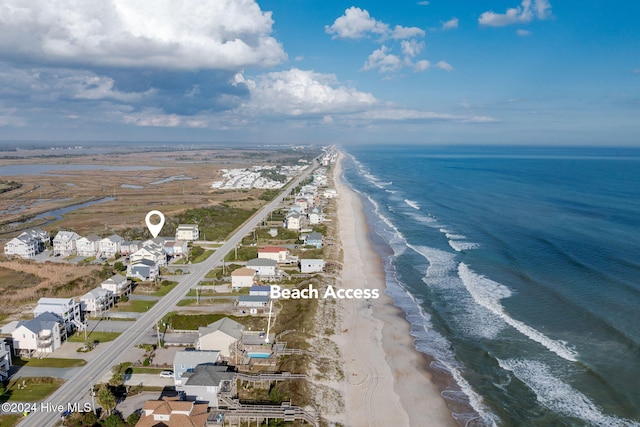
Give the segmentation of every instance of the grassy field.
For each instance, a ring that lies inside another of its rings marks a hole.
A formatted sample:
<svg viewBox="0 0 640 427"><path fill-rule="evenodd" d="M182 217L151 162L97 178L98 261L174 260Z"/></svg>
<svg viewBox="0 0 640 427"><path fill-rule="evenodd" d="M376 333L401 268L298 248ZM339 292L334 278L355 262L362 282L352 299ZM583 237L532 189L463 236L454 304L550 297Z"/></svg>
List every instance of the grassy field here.
<svg viewBox="0 0 640 427"><path fill-rule="evenodd" d="M235 316L218 313L200 314L180 314L175 312L171 312L164 317L163 321L169 324L172 329L181 330L196 330L202 326L206 326L224 317L227 317L244 325L245 327L249 327L253 330L265 329L267 325L267 317Z"/></svg>
<svg viewBox="0 0 640 427"><path fill-rule="evenodd" d="M145 282L144 285L139 284L134 291L134 295L144 295L157 296L162 297L169 293L179 282L164 280L158 285L151 283Z"/></svg>
<svg viewBox="0 0 640 427"><path fill-rule="evenodd" d="M162 368L141 367L133 367L132 369L131 367L132 373L133 374L155 374L159 375L162 371L167 370Z"/></svg>
<svg viewBox="0 0 640 427"><path fill-rule="evenodd" d="M52 357L39 359L35 358L31 359L21 359L15 356L13 359L14 366L15 365L34 367L59 368L63 368L80 367L86 365L86 361L82 359L77 359L55 358Z"/></svg>
<svg viewBox="0 0 640 427"><path fill-rule="evenodd" d="M12 427L18 424L24 417L22 414L10 414L6 415L1 415L0 418L0 427Z"/></svg>
<svg viewBox="0 0 640 427"><path fill-rule="evenodd" d="M225 257L225 262L238 261L247 261L252 259L257 258L258 252L258 248L254 246L243 246L237 249L237 259L236 256L236 251L234 250L230 251Z"/></svg>
<svg viewBox="0 0 640 427"><path fill-rule="evenodd" d="M9 401L22 402L36 402L43 399L54 391L64 383L62 379L46 377L24 377L9 382L4 393L0 397L0 401L5 402Z"/></svg>
<svg viewBox="0 0 640 427"><path fill-rule="evenodd" d="M116 307L112 308L111 312L145 312L155 305L157 301L132 300L127 301L129 302L119 302ZM118 317L115 315L111 317Z"/></svg>
<svg viewBox="0 0 640 427"><path fill-rule="evenodd" d="M122 334L119 332L104 332L95 331L91 332L88 332L87 337L88 342L99 342L99 343L112 341ZM84 343L85 339L84 332L77 332L67 340L70 342L75 342Z"/></svg>

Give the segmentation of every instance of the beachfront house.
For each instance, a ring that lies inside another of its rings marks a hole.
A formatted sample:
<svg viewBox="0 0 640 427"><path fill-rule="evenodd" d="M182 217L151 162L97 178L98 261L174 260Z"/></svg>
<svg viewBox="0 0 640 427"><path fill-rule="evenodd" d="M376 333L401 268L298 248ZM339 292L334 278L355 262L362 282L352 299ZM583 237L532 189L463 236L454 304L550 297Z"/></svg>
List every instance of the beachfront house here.
<svg viewBox="0 0 640 427"><path fill-rule="evenodd" d="M305 245L312 246L313 246L318 249L322 248L323 241L323 237L321 233L317 232L313 232L309 234L304 236L303 235L304 242L305 240Z"/></svg>
<svg viewBox="0 0 640 427"><path fill-rule="evenodd" d="M256 278L256 272L254 269L243 267L233 271L231 274L232 288L235 289L250 287L253 285Z"/></svg>
<svg viewBox="0 0 640 427"><path fill-rule="evenodd" d="M99 251L101 256L109 258L114 256L118 253L120 253L120 247L124 239L118 235L114 234L99 241Z"/></svg>
<svg viewBox="0 0 640 427"><path fill-rule="evenodd" d="M336 198L337 196L337 191L334 189L325 189L322 195L323 198L328 199Z"/></svg>
<svg viewBox="0 0 640 427"><path fill-rule="evenodd" d="M173 362L174 382L177 390L181 390L182 386L187 378L183 378L183 374L194 371L196 366L202 364L214 364L220 361L220 351L203 351L205 350L191 351L182 350L175 353Z"/></svg>
<svg viewBox="0 0 640 427"><path fill-rule="evenodd" d="M72 255L76 253L76 244L77 240L81 237L77 233L70 231L59 231L55 237L53 241L53 252L54 256L62 256L64 257Z"/></svg>
<svg viewBox="0 0 640 427"><path fill-rule="evenodd" d="M192 401L182 401L177 398L163 398L163 400L149 400L143 405L141 417L135 425L137 427L203 427L207 425L208 409L207 404L198 404Z"/></svg>
<svg viewBox="0 0 640 427"><path fill-rule="evenodd" d="M288 214L285 220L285 228L292 230L299 230L301 227L301 218L302 218L300 214L296 212L295 212Z"/></svg>
<svg viewBox="0 0 640 427"><path fill-rule="evenodd" d="M151 281L158 277L159 273L159 265L147 259L143 259L131 264L127 266L127 277L144 281Z"/></svg>
<svg viewBox="0 0 640 427"><path fill-rule="evenodd" d="M43 313L48 312L55 314L63 320L67 332L72 332L74 328L81 330L85 328L84 327L80 304L71 298L40 298L36 307L34 310L34 316L37 316Z"/></svg>
<svg viewBox="0 0 640 427"><path fill-rule="evenodd" d="M9 370L12 364L12 360L10 346L8 342L4 339L0 339L0 381L4 381L8 379L9 375Z"/></svg>
<svg viewBox="0 0 640 427"><path fill-rule="evenodd" d="M16 256L25 259L34 259L38 251L39 246L38 241L25 232L7 242L5 245L4 250L5 255L10 256Z"/></svg>
<svg viewBox="0 0 640 427"><path fill-rule="evenodd" d="M196 366L194 371L182 375L187 378L183 386L183 390L186 401L207 402L208 407L218 408L218 395L222 392L230 393L234 389L233 384L236 374L228 365L201 364Z"/></svg>
<svg viewBox="0 0 640 427"><path fill-rule="evenodd" d="M115 300L113 292L98 286L81 297L80 300L84 312L95 316L109 309L113 306Z"/></svg>
<svg viewBox="0 0 640 427"><path fill-rule="evenodd" d="M318 224L322 221L323 217L322 216L322 212L321 208L317 207L313 207L310 211L308 215L309 223L310 225L314 225Z"/></svg>
<svg viewBox="0 0 640 427"><path fill-rule="evenodd" d="M241 338L244 327L243 325L227 317L225 317L205 327L198 328L198 340L196 346L197 350L216 350L220 352L220 358L229 359L231 354L231 347Z"/></svg>
<svg viewBox="0 0 640 427"><path fill-rule="evenodd" d="M119 297L123 295L127 295L131 290L130 283L127 278L119 274L115 274L115 275L101 283L101 288L111 292L115 297Z"/></svg>
<svg viewBox="0 0 640 427"><path fill-rule="evenodd" d="M238 306L248 308L261 308L266 307L269 301L269 296L259 296L245 295L241 295L238 299Z"/></svg>
<svg viewBox="0 0 640 427"><path fill-rule="evenodd" d="M325 263L323 259L300 259L300 267L301 273L313 273L322 272L324 269Z"/></svg>
<svg viewBox="0 0 640 427"><path fill-rule="evenodd" d="M282 247L272 246L268 246L263 248L258 249L258 258L270 259L275 261L278 263L285 263L289 257L289 253L288 249Z"/></svg>
<svg viewBox="0 0 640 427"><path fill-rule="evenodd" d="M15 354L24 355L33 355L45 353L51 353L61 346L67 335L63 320L55 314L50 312L43 312L30 320L18 322L16 327L11 333L13 344Z"/></svg>
<svg viewBox="0 0 640 427"><path fill-rule="evenodd" d="M252 286L249 291L249 295L252 296L269 296L270 294L271 287L268 285L255 285L257 286Z"/></svg>
<svg viewBox="0 0 640 427"><path fill-rule="evenodd" d="M177 227L175 236L176 240L191 241L197 241L199 238L199 226L196 224L181 224Z"/></svg>
<svg viewBox="0 0 640 427"><path fill-rule="evenodd" d="M78 255L88 257L97 256L99 249L99 242L101 239L97 234L91 234L85 237L80 237L76 242L76 250Z"/></svg>
<svg viewBox="0 0 640 427"><path fill-rule="evenodd" d="M271 259L257 258L247 261L246 268L253 269L260 279L266 279L270 280L275 279L279 279L279 270L277 264L277 262Z"/></svg>

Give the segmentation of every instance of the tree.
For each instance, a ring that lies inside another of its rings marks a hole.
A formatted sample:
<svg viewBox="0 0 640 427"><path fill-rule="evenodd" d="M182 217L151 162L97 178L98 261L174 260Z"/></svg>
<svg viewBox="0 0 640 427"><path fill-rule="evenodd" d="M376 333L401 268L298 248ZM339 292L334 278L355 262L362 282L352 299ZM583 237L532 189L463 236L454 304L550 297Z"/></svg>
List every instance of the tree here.
<svg viewBox="0 0 640 427"><path fill-rule="evenodd" d="M128 426L133 427L137 424L140 418L140 416L138 413L134 412L128 416L126 421L127 421Z"/></svg>
<svg viewBox="0 0 640 427"><path fill-rule="evenodd" d="M125 270L126 270L126 268L124 264L120 261L116 261L118 262L115 262L113 268L117 271L121 272Z"/></svg>
<svg viewBox="0 0 640 427"><path fill-rule="evenodd" d="M115 408L117 403L115 397L111 391L108 386L104 386L98 391L97 398L98 402L106 411L109 416Z"/></svg>

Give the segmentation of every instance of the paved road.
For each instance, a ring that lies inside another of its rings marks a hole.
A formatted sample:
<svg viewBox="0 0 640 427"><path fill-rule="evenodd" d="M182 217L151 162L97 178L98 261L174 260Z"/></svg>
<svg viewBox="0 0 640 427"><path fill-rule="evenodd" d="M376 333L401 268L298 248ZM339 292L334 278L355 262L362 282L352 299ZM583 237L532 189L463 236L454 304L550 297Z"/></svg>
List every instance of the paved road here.
<svg viewBox="0 0 640 427"><path fill-rule="evenodd" d="M103 376L117 361L126 350L134 345L188 292L190 288L196 285L204 278L205 274L222 261L223 257L241 242L242 238L248 234L273 210L281 203L283 199L318 167L318 163L315 159L313 164L277 197L265 206L241 226L226 243L221 246L215 253L202 263L191 265L191 274L142 316L124 333L111 343L108 348L98 357L81 369L46 400L55 405L66 405L71 402L78 402L85 399L88 391L92 385L100 381ZM59 419L60 414L51 412L37 412L31 414L18 425L25 427L33 426L54 426Z"/></svg>

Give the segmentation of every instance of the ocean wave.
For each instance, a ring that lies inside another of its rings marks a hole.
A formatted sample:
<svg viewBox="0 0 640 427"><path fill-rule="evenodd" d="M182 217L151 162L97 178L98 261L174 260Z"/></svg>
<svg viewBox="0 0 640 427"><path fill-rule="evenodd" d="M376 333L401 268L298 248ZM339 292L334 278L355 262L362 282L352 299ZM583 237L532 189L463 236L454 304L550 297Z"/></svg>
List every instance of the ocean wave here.
<svg viewBox="0 0 640 427"><path fill-rule="evenodd" d="M505 370L512 372L514 376L527 385L536 395L538 402L555 412L581 419L593 425L605 427L625 427L640 426L639 423L604 414L599 407L585 395L560 379L553 375L549 367L541 362L521 359L513 359L503 360L497 359L500 367Z"/></svg>
<svg viewBox="0 0 640 427"><path fill-rule="evenodd" d="M386 241L390 244L396 256L402 254L406 249L406 239L402 232L394 225L392 221L381 212L379 204L367 193L364 193L367 199L374 208L375 213L387 227L386 233L388 233ZM361 195L363 193L357 192Z"/></svg>
<svg viewBox="0 0 640 427"><path fill-rule="evenodd" d="M460 252L470 250L477 249L481 246L477 243L469 242L458 240L449 240L448 242L449 244L455 251Z"/></svg>
<svg viewBox="0 0 640 427"><path fill-rule="evenodd" d="M467 265L461 262L458 267L458 274L468 291L476 302L498 316L508 324L533 341L537 342L564 359L571 361L577 361L577 353L562 342L556 341L549 338L537 330L518 320L514 319L507 314L499 301L512 295L511 290L505 286L473 272Z"/></svg>
<svg viewBox="0 0 640 427"><path fill-rule="evenodd" d="M404 199L404 202L409 206L417 210L420 210L420 207L417 202L414 201L409 199Z"/></svg>
<svg viewBox="0 0 640 427"><path fill-rule="evenodd" d="M462 240L466 239L466 236L459 234L455 234L448 232L446 232L445 235L448 239L458 240Z"/></svg>

